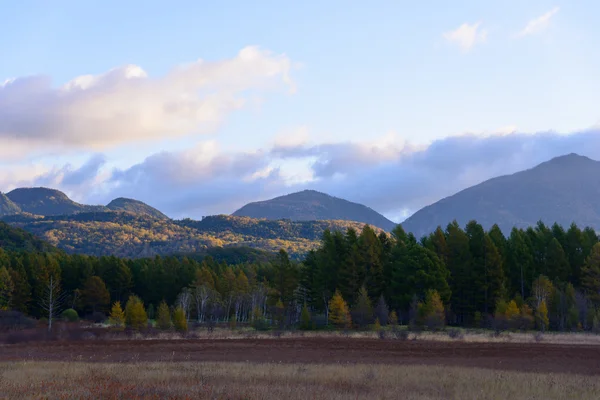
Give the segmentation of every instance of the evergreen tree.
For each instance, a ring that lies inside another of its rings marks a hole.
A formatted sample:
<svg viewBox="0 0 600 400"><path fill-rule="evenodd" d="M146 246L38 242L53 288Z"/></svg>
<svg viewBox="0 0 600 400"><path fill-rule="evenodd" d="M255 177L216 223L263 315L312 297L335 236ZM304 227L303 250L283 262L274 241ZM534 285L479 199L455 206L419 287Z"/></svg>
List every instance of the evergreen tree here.
<svg viewBox="0 0 600 400"><path fill-rule="evenodd" d="M352 320L358 327L363 328L372 323L373 321L373 310L369 296L369 294L364 286L359 292L358 298L355 305L353 306L351 314Z"/></svg>
<svg viewBox="0 0 600 400"><path fill-rule="evenodd" d="M596 243L592 249L590 254L586 260L581 272L581 282L582 286L586 292L593 304L600 307L600 243Z"/></svg>
<svg viewBox="0 0 600 400"><path fill-rule="evenodd" d="M467 286L465 291L472 314L476 311L488 313L489 309L488 296L489 298L488 266L485 231L481 225L475 221L470 221L466 227L466 233L469 240L469 247L471 255L471 261L467 266L466 275L471 284ZM469 319L473 318L470 315Z"/></svg>
<svg viewBox="0 0 600 400"><path fill-rule="evenodd" d="M346 234L346 243L345 247L346 253L344 261L339 270L339 281L338 288L343 297L351 304L355 303L358 293L364 282L366 271L362 262L361 253L359 249L358 238L355 229L349 228Z"/></svg>
<svg viewBox="0 0 600 400"><path fill-rule="evenodd" d="M485 255L484 259L486 274L485 281L485 306L483 312L487 314L491 313L492 308L496 304L498 300L505 297L505 289L506 281L504 271L502 257L498 249L489 235L485 235Z"/></svg>
<svg viewBox="0 0 600 400"><path fill-rule="evenodd" d="M347 304L344 300L339 291L336 291L329 304L329 321L335 326L339 328L349 328L352 323L350 315Z"/></svg>
<svg viewBox="0 0 600 400"><path fill-rule="evenodd" d="M415 295L419 298L424 298L428 290L431 289L438 291L444 301L449 301L451 297L451 292L448 284L449 272L433 251L427 249L417 244L411 244L407 247L402 244L397 244L392 251L392 266L393 270L392 280L389 284L392 290L391 304L394 309L407 310L411 300Z"/></svg>
<svg viewBox="0 0 600 400"><path fill-rule="evenodd" d="M365 272L365 280L364 284L371 299L378 299L383 292L385 287L383 266L381 259L382 248L378 237L370 226L365 225L359 237L359 249L361 261Z"/></svg>
<svg viewBox="0 0 600 400"><path fill-rule="evenodd" d="M10 276L13 283L13 289L11 298L12 302L11 307L16 310L22 312L26 314L29 312L29 305L31 301L31 288L24 270L20 264L21 270L11 269L9 271Z"/></svg>
<svg viewBox="0 0 600 400"><path fill-rule="evenodd" d="M474 314L475 310L472 293L474 289L471 277L471 270L472 258L469 243L469 238L463 230L459 227L458 223L455 221L447 226L447 242L449 250L447 267L450 273L450 280L452 291L451 307L456 316L458 323L465 323Z"/></svg>
<svg viewBox="0 0 600 400"><path fill-rule="evenodd" d="M567 256L570 268L568 281L579 287L581 278L581 270L585 262L585 259L583 245L583 233L573 222L566 234L566 238L564 248L564 250Z"/></svg>
<svg viewBox="0 0 600 400"><path fill-rule="evenodd" d="M296 266L292 264L286 251L282 249L279 252L277 258L273 264L273 286L280 300L287 305L293 299L294 291L298 284L298 270Z"/></svg>
<svg viewBox="0 0 600 400"><path fill-rule="evenodd" d="M570 266L566 255L560 243L557 238L553 238L548 245L546 259L546 274L553 280L558 280L563 282L567 280L570 274Z"/></svg>
<svg viewBox="0 0 600 400"><path fill-rule="evenodd" d="M529 296L529 290L533 281L534 271L533 249L530 246L528 238L523 231L513 228L508 242L507 257L507 268L506 270L509 282L510 294L516 293L520 293L521 297L525 298Z"/></svg>
<svg viewBox="0 0 600 400"><path fill-rule="evenodd" d="M166 330L170 329L172 325L171 314L170 310L166 302L162 301L159 306L157 312L156 323L156 327L161 330Z"/></svg>
<svg viewBox="0 0 600 400"><path fill-rule="evenodd" d="M310 312L306 303L305 303L302 309L301 316L300 320L301 320L300 328L303 330L310 330L312 327L312 322Z"/></svg>
<svg viewBox="0 0 600 400"><path fill-rule="evenodd" d="M380 296L379 300L374 311L375 317L379 320L382 325L388 325L389 309L385 300L384 295Z"/></svg>
<svg viewBox="0 0 600 400"><path fill-rule="evenodd" d="M84 310L94 312L105 312L107 307L110 305L110 295L102 279L97 276L92 276L86 280L82 289L81 290L81 302Z"/></svg>
<svg viewBox="0 0 600 400"><path fill-rule="evenodd" d="M14 285L11 276L8 271L6 267L2 266L0 269L0 310L7 310L11 308L12 298L13 293L14 289Z"/></svg>

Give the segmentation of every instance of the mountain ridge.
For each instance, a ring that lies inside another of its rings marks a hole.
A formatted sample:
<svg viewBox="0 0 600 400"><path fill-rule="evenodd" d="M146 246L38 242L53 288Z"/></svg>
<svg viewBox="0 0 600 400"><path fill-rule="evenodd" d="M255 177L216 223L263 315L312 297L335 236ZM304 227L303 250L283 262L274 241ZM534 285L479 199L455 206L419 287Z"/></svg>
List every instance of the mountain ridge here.
<svg viewBox="0 0 600 400"><path fill-rule="evenodd" d="M244 216L254 218L262 218L270 220L288 219L294 221L342 220L359 222L377 227L389 232L397 225L368 206L329 195L325 193L312 190L304 190L266 200L248 203L231 214L235 216Z"/></svg>

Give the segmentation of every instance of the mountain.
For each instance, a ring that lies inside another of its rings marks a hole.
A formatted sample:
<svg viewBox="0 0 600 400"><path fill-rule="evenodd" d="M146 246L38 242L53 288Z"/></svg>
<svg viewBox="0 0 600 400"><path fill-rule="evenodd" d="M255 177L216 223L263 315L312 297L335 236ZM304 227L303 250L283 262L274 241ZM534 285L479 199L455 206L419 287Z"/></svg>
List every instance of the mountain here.
<svg viewBox="0 0 600 400"><path fill-rule="evenodd" d="M360 222L389 231L393 230L396 224L370 208L366 206L335 197L313 190L306 190L290 194L269 200L249 203L233 213L232 216L242 216L272 220L289 219L293 221L328 220L343 220Z"/></svg>
<svg viewBox="0 0 600 400"><path fill-rule="evenodd" d="M274 252L282 248L297 258L318 246L325 229L345 231L350 227L360 231L365 224L347 221L296 221L284 220L274 221L222 215L205 217L201 222L188 219L179 221L158 219L147 215L138 215L127 212L112 212L96 212L44 217L38 215L20 214L1 218L12 226L21 228L47 241L51 244L70 253L78 253L98 256L109 255L131 258L202 252L215 247L247 247ZM375 229L378 234L382 231Z"/></svg>
<svg viewBox="0 0 600 400"><path fill-rule="evenodd" d="M22 212L31 213L31 214L48 216L55 215L70 215L82 212L105 211L108 209L103 206L92 206L79 204L70 199L67 195L60 191L53 189L39 187L37 188L18 188L5 195L14 203L19 206Z"/></svg>
<svg viewBox="0 0 600 400"><path fill-rule="evenodd" d="M145 215L159 219L164 220L169 219L167 216L158 210L140 201L132 199L124 198L117 198L112 201L106 206L109 210L114 211L124 211L129 212L140 215Z"/></svg>
<svg viewBox="0 0 600 400"><path fill-rule="evenodd" d="M21 212L21 208L11 200L3 193L0 193L0 217L8 215L11 215L16 214Z"/></svg>
<svg viewBox="0 0 600 400"><path fill-rule="evenodd" d="M496 222L506 235L514 227L524 228L535 225L540 220L549 225L556 223L566 227L573 222L580 226L590 226L600 231L600 162L575 154L558 157L530 169L510 175L494 178L450 196L422 209L402 223L403 228L419 237L432 232L439 226L444 228L455 219L462 227L470 220L476 220L488 229Z"/></svg>

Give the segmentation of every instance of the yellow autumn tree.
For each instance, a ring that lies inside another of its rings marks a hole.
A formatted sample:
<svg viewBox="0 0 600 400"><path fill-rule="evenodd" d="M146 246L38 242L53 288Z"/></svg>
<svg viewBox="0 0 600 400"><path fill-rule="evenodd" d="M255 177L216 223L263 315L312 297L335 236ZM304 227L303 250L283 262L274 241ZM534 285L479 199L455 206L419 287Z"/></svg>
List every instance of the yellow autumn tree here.
<svg viewBox="0 0 600 400"><path fill-rule="evenodd" d="M339 328L350 328L352 323L347 303L345 301L341 295L339 291L336 291L329 303L329 321L335 326Z"/></svg>
<svg viewBox="0 0 600 400"><path fill-rule="evenodd" d="M184 309L180 306L175 309L175 310L173 314L173 325L178 332L186 332L188 329L187 319L186 318Z"/></svg>
<svg viewBox="0 0 600 400"><path fill-rule="evenodd" d="M159 306L157 312L156 327L161 330L167 330L171 328L172 324L171 317L171 313L168 306L165 301L162 301Z"/></svg>
<svg viewBox="0 0 600 400"><path fill-rule="evenodd" d="M439 294L436 290L428 290L425 303L419 303L418 311L421 322L426 325L430 329L439 329L445 325L445 310Z"/></svg>
<svg viewBox="0 0 600 400"><path fill-rule="evenodd" d="M388 323L390 326L394 326L398 325L398 317L396 311L391 311L388 318Z"/></svg>
<svg viewBox="0 0 600 400"><path fill-rule="evenodd" d="M127 327L136 330L142 330L146 328L148 319L143 303L140 298L132 294L128 299L125 310L126 324Z"/></svg>
<svg viewBox="0 0 600 400"><path fill-rule="evenodd" d="M535 316L536 324L537 328L542 331L544 331L548 328L549 324L548 311L546 303L544 300L542 300L536 310Z"/></svg>
<svg viewBox="0 0 600 400"><path fill-rule="evenodd" d="M109 323L118 329L122 329L125 325L125 321L126 319L124 311L122 310L121 303L117 301L113 303L109 317Z"/></svg>

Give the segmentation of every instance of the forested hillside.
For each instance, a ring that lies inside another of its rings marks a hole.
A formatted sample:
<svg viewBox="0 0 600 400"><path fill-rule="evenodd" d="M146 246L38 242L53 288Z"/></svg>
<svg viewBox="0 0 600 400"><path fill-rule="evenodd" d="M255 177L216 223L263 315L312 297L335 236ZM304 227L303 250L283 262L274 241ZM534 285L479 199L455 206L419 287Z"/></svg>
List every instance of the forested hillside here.
<svg viewBox="0 0 600 400"><path fill-rule="evenodd" d="M222 215L207 217L200 222L188 219L180 221L157 219L147 215L124 212L96 212L69 215L41 217L23 214L3 217L4 220L12 225L26 230L46 240L53 245L68 252L99 256L108 255L134 258L197 252L213 247L244 246L275 252L282 248L294 257L298 257L315 248L322 234L326 229L335 230L345 230L350 227L361 229L363 224L345 221L301 221L293 222L288 220L272 221Z"/></svg>
<svg viewBox="0 0 600 400"><path fill-rule="evenodd" d="M456 223L449 224L445 230L439 229L419 241L398 226L391 237L365 226L360 232L351 228L344 233L325 230L318 248L310 252L301 263L292 262L283 249L275 259L234 265L205 258L200 261L184 257L159 257L129 260L112 257L95 257L26 251L0 251L0 287L10 288L0 292L2 305L36 316L42 315L38 300L43 296L50 277L59 281L70 306L74 307L82 314L107 313L111 302L124 301L132 294L139 295L151 315L160 302L181 306L189 317L204 320L256 321L265 316L290 325L312 318L314 324L328 323L342 327L363 327L378 319L381 324L397 319L412 326L434 328L447 323L458 326L478 326L500 329L600 330L600 245L594 230L573 225L566 230L557 224L549 227L540 222L535 228L513 231L505 238L497 226L488 231L473 220L464 229Z"/></svg>

